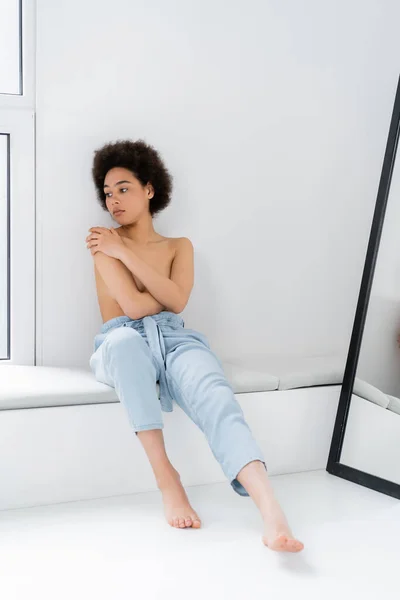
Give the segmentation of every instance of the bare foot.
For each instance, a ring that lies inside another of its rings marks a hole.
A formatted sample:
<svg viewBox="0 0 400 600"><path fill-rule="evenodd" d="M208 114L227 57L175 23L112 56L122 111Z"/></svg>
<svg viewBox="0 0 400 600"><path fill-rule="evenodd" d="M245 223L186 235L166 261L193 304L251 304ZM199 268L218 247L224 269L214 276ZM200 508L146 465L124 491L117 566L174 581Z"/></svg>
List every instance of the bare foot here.
<svg viewBox="0 0 400 600"><path fill-rule="evenodd" d="M166 477L162 483L159 482L159 488L162 494L166 518L170 526L177 528L201 528L201 522L197 514L191 506L185 491L181 483L180 476L176 470Z"/></svg>
<svg viewBox="0 0 400 600"><path fill-rule="evenodd" d="M267 526L266 531L266 535L263 536L262 540L265 545L272 550L280 552L288 552L295 553L301 551L304 547L303 543L294 538L290 531L287 527L284 526L271 531Z"/></svg>

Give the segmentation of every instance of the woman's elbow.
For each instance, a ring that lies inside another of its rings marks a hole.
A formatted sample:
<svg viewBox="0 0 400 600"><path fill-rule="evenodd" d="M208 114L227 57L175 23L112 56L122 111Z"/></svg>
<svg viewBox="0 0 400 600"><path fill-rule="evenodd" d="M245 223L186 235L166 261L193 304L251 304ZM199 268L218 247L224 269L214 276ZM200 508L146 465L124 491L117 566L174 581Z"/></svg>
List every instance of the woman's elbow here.
<svg viewBox="0 0 400 600"><path fill-rule="evenodd" d="M143 309L140 303L136 301L134 302L130 301L126 301L128 302L120 303L120 305L125 315L129 317L130 319L135 320L139 319L143 317Z"/></svg>
<svg viewBox="0 0 400 600"><path fill-rule="evenodd" d="M135 320L141 319L147 316L152 316L159 313L163 310L165 310L163 306L159 303L147 293L139 293L135 298L128 301L124 307L121 306L122 309L127 316L132 319Z"/></svg>
<svg viewBox="0 0 400 600"><path fill-rule="evenodd" d="M126 316L133 320L137 320L142 318L146 315L142 314L144 312L142 311L141 311L136 308L137 309L131 310L127 310L123 309Z"/></svg>
<svg viewBox="0 0 400 600"><path fill-rule="evenodd" d="M181 298L177 300L176 300L173 305L169 308L170 312L172 312L176 314L180 314L184 310L188 303L188 298Z"/></svg>

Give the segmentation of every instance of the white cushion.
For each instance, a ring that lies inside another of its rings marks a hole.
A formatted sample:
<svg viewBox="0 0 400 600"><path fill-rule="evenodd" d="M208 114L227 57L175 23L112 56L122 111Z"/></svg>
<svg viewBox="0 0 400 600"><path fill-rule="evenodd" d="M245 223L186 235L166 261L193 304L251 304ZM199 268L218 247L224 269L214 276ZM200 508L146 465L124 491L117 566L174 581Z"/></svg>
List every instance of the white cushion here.
<svg viewBox="0 0 400 600"><path fill-rule="evenodd" d="M389 405L389 396L365 381L356 378L354 383L353 392L356 395L380 406L387 409Z"/></svg>
<svg viewBox="0 0 400 600"><path fill-rule="evenodd" d="M315 357L297 358L294 357L290 358L273 359L267 362L266 367L276 375L279 379L279 390L288 390L298 388L341 384L343 380L344 368L344 360L336 357Z"/></svg>
<svg viewBox="0 0 400 600"><path fill-rule="evenodd" d="M285 358L279 357L271 357L267 363L268 369L275 373L279 378L279 390L286 390L304 387L309 387L341 384L343 381L345 365L344 360L333 356L329 357L307 357L303 358L289 357ZM360 379L356 378L354 384L353 393L386 409L389 404L389 397L379 389Z"/></svg>
<svg viewBox="0 0 400 600"><path fill-rule="evenodd" d="M0 410L13 409L101 403L119 402L114 388L96 381L93 373L89 370L75 368L8 365L2 364L0 368ZM277 390L278 385L277 378L268 374L228 363L224 363L224 369L228 380L236 393Z"/></svg>
<svg viewBox="0 0 400 600"><path fill-rule="evenodd" d="M389 401L388 410L390 410L400 415L400 399L396 397L391 396L387 396L389 397Z"/></svg>
<svg viewBox="0 0 400 600"><path fill-rule="evenodd" d="M225 375L232 387L235 393L243 393L269 391L273 391L278 389L279 381L277 377L268 373L230 363L223 362L223 366Z"/></svg>
<svg viewBox="0 0 400 600"><path fill-rule="evenodd" d="M304 387L309 387L341 384L343 380L345 367L344 360L334 356L327 356L323 357L272 357L267 360L267 366L269 370L276 374L279 378L279 390L286 390ZM356 378L354 384L353 393L386 409L389 404L389 397L377 388L360 379Z"/></svg>
<svg viewBox="0 0 400 600"><path fill-rule="evenodd" d="M0 409L11 409L82 404L87 404L118 401L115 390L107 385L97 382L91 371L74 368L43 367L11 365L0 365Z"/></svg>

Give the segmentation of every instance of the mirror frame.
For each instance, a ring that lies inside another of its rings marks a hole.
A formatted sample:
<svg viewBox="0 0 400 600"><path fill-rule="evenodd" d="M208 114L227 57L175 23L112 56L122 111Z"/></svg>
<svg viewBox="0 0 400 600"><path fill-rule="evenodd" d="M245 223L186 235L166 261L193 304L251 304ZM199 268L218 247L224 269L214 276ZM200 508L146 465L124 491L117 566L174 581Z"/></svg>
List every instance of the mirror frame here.
<svg viewBox="0 0 400 600"><path fill-rule="evenodd" d="M400 499L400 484L387 480L340 463L341 454L359 357L374 275L386 210L399 137L400 125L400 78L399 76L386 146L369 240L355 316L341 391L326 470L331 474L377 491Z"/></svg>

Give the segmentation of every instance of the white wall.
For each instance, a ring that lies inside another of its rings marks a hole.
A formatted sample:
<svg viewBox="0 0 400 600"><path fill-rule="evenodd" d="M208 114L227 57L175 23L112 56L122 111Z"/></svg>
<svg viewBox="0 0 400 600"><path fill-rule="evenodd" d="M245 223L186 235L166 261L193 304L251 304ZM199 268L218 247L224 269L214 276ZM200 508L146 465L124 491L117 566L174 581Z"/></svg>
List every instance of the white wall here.
<svg viewBox="0 0 400 600"><path fill-rule="evenodd" d="M357 376L364 379L386 393L400 397L400 351L397 338L400 333L400 178L400 151L395 163L381 239L362 342L358 367Z"/></svg>
<svg viewBox="0 0 400 600"><path fill-rule="evenodd" d="M393 0L286 1L268 0L186 2L182 0L113 0L58 1L38 0L37 97L38 341L37 365L87 365L94 335L101 323L95 295L92 261L84 242L89 226L112 224L96 203L90 172L93 149L109 140L142 137L159 148L175 177L174 203L157 221L161 234L190 236L196 248L197 284L185 317L188 324L204 331L222 358L276 354L346 354L377 188L398 71L400 6Z"/></svg>

